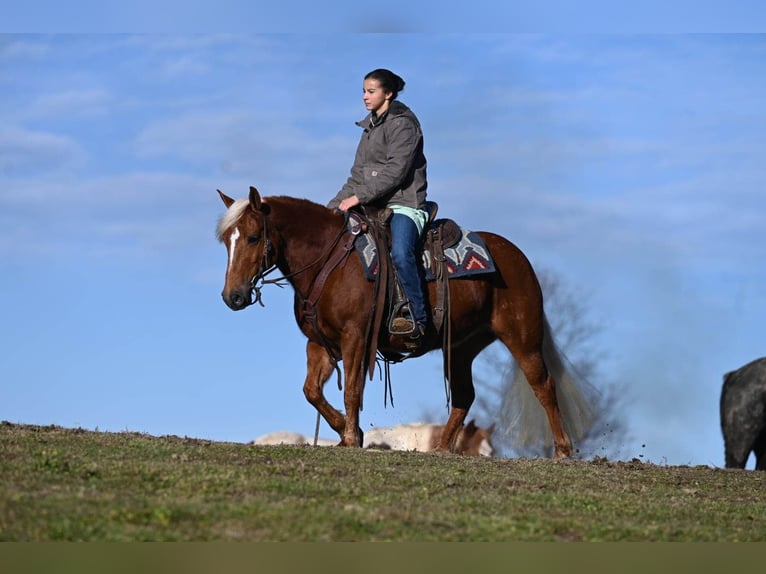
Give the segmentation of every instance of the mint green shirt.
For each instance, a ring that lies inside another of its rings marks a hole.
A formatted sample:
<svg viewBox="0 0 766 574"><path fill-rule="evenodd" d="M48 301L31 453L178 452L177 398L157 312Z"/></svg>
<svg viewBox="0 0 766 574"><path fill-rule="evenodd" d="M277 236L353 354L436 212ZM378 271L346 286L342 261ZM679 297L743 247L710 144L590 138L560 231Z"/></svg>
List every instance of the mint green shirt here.
<svg viewBox="0 0 766 574"><path fill-rule="evenodd" d="M424 227L428 220L429 214L425 211L420 209L398 205L393 205L389 207L394 213L398 213L407 216L414 222L417 227L419 236L422 234Z"/></svg>

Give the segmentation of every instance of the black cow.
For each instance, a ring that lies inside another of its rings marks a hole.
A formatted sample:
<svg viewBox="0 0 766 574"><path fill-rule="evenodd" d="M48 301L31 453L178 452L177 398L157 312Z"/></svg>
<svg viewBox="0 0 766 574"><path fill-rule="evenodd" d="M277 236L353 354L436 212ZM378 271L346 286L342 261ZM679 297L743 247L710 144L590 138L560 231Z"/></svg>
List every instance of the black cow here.
<svg viewBox="0 0 766 574"><path fill-rule="evenodd" d="M721 426L724 438L725 450L725 467L730 468L745 468L750 452L755 453L757 470L766 470L766 357L753 361L742 367L724 375L720 404Z"/></svg>

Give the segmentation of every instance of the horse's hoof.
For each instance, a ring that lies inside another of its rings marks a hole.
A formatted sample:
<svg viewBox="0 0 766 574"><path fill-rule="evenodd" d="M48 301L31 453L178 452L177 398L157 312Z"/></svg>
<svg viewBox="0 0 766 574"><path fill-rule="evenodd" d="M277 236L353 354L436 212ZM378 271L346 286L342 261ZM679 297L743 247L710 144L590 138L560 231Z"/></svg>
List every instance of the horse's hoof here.
<svg viewBox="0 0 766 574"><path fill-rule="evenodd" d="M348 442L346 437L343 438L339 446L354 447L362 447L364 444L364 432L359 428L357 429L358 437L356 442L352 441Z"/></svg>

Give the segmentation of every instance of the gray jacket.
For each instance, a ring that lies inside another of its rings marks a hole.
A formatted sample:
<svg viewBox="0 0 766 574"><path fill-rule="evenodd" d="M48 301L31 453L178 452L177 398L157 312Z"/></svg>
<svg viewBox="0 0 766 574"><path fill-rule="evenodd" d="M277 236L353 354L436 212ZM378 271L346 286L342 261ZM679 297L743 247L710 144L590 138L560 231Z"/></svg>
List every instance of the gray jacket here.
<svg viewBox="0 0 766 574"><path fill-rule="evenodd" d="M394 100L387 111L373 123L371 113L356 124L365 129L357 148L350 176L336 196L326 206L336 209L342 200L353 195L357 196L363 205L371 204L380 208L397 205L423 209L426 198L427 179L426 174L426 159L423 152L423 137L419 121L411 110L398 100Z"/></svg>

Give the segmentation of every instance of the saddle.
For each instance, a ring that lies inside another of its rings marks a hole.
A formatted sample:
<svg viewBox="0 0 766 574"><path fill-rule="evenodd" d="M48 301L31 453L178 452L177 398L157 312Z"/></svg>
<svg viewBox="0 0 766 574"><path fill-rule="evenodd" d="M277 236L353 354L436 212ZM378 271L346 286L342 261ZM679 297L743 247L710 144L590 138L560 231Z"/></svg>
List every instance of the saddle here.
<svg viewBox="0 0 766 574"><path fill-rule="evenodd" d="M407 304L390 255L390 235L389 222L393 212L389 209L376 209L366 205L363 211L349 211L349 228L352 234L366 233L373 239L378 255L379 266L375 282L373 310L368 328L369 353L368 366L374 363L374 358L377 351L379 334L384 322L384 315L388 312L385 322L389 332L394 335L405 335L391 328L395 318L402 315ZM450 248L460 241L462 233L458 225L451 219L436 219L438 208L437 202L427 201L425 207L429 217L421 242L421 249L430 253L431 272L436 282L436 301L429 301L432 309L432 321L436 332L440 331L448 314L449 296L449 281L444 250Z"/></svg>

